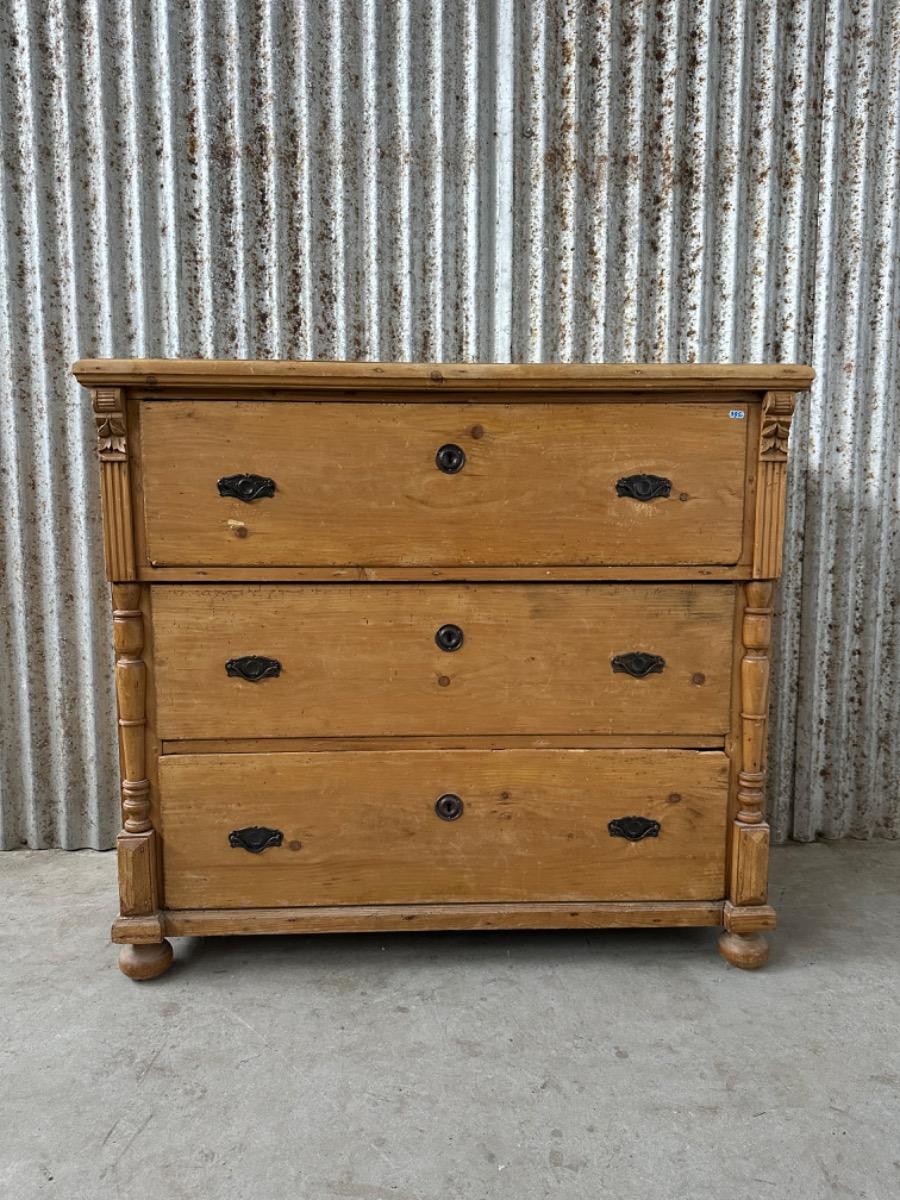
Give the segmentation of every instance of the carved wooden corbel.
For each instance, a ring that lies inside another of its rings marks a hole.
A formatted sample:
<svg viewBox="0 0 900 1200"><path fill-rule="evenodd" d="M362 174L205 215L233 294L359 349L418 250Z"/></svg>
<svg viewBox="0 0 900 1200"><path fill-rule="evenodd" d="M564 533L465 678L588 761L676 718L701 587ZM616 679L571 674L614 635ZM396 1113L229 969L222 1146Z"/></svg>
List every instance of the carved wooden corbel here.
<svg viewBox="0 0 900 1200"><path fill-rule="evenodd" d="M123 390L116 388L98 388L93 391L93 405L96 419L101 480L101 494L103 510L104 545L107 579L117 582L134 580L136 575L134 535L127 446L127 424L125 415Z"/></svg>
<svg viewBox="0 0 900 1200"><path fill-rule="evenodd" d="M794 409L795 392L767 392L764 397L760 437L754 545L753 550L753 577L757 579L775 579L781 574L782 542L785 508L787 450L790 427Z"/></svg>

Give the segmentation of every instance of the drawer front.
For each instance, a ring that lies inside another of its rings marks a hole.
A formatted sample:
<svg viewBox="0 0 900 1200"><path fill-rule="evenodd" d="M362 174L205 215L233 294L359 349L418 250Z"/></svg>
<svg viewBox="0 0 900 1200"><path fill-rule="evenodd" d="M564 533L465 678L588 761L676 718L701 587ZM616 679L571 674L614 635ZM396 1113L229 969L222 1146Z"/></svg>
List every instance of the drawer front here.
<svg viewBox="0 0 900 1200"><path fill-rule="evenodd" d="M625 733L718 734L728 730L735 588L728 584L328 585L162 585L152 589L158 732L165 739L306 736Z"/></svg>
<svg viewBox="0 0 900 1200"><path fill-rule="evenodd" d="M239 401L144 401L141 410L142 465L149 560L156 565L260 566L287 565L449 566L674 564L734 564L741 554L747 424L727 403L465 404L382 404ZM637 479L650 475L666 484ZM258 477L241 485L242 474Z"/></svg>
<svg viewBox="0 0 900 1200"><path fill-rule="evenodd" d="M166 904L168 908L233 907L475 901L652 900L719 899L723 889L728 762L720 752L648 751L509 750L505 751L379 751L338 753L195 755L165 757L159 762Z"/></svg>

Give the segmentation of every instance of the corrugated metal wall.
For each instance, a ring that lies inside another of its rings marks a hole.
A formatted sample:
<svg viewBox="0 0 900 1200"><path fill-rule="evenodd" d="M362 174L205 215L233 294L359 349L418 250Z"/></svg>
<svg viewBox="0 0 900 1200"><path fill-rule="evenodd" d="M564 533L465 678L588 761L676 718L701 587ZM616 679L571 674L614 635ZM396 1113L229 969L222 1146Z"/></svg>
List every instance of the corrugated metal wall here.
<svg viewBox="0 0 900 1200"><path fill-rule="evenodd" d="M898 418L900 3L896 0L684 0L569 2L558 0L324 0L320 3L8 0L0 13L2 159L0 269L0 501L4 664L0 681L2 846L110 846L118 823L106 589L101 580L97 479L87 399L66 374L73 358L93 354L416 359L811 361L820 377L795 426L771 750L773 811L779 836L898 836L900 773Z"/></svg>

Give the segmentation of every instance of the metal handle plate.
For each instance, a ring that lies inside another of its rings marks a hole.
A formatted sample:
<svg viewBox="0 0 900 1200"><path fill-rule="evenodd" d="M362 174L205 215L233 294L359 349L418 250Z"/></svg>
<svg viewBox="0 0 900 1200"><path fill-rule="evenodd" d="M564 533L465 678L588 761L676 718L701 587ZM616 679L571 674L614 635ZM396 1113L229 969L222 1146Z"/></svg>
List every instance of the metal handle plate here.
<svg viewBox="0 0 900 1200"><path fill-rule="evenodd" d="M628 497L644 502L670 495L672 486L671 480L651 474L637 474L621 478L616 482L616 492L619 497Z"/></svg>
<svg viewBox="0 0 900 1200"><path fill-rule="evenodd" d="M240 848L254 854L259 854L269 847L282 845L283 839L283 831L266 827L254 826L231 831L229 835L229 844L235 848Z"/></svg>
<svg viewBox="0 0 900 1200"><path fill-rule="evenodd" d="M218 479L218 491L221 496L233 498L249 503L258 499L274 496L276 488L275 482L270 478L252 474L236 474Z"/></svg>
<svg viewBox="0 0 900 1200"><path fill-rule="evenodd" d="M248 655L226 661L226 672L229 677L238 677L250 682L258 682L264 679L279 676L282 669L281 664L278 660L258 655Z"/></svg>
<svg viewBox="0 0 900 1200"><path fill-rule="evenodd" d="M633 842L639 841L649 837L658 837L662 825L657 821L640 816L626 816L608 821L608 828L610 836L623 838Z"/></svg>
<svg viewBox="0 0 900 1200"><path fill-rule="evenodd" d="M662 673L665 667L665 660L660 656L643 652L631 652L614 656L611 662L613 673L626 673L636 678L643 678L654 673Z"/></svg>

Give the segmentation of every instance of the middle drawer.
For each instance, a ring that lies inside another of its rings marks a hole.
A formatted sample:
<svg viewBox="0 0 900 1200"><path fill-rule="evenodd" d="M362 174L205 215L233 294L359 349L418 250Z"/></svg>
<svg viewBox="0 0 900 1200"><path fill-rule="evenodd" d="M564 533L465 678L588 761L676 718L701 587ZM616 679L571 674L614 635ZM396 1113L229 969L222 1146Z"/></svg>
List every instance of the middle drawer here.
<svg viewBox="0 0 900 1200"><path fill-rule="evenodd" d="M159 585L152 588L158 735L164 739L423 735L586 734L722 734L728 730L735 589L729 584L338 585Z"/></svg>

